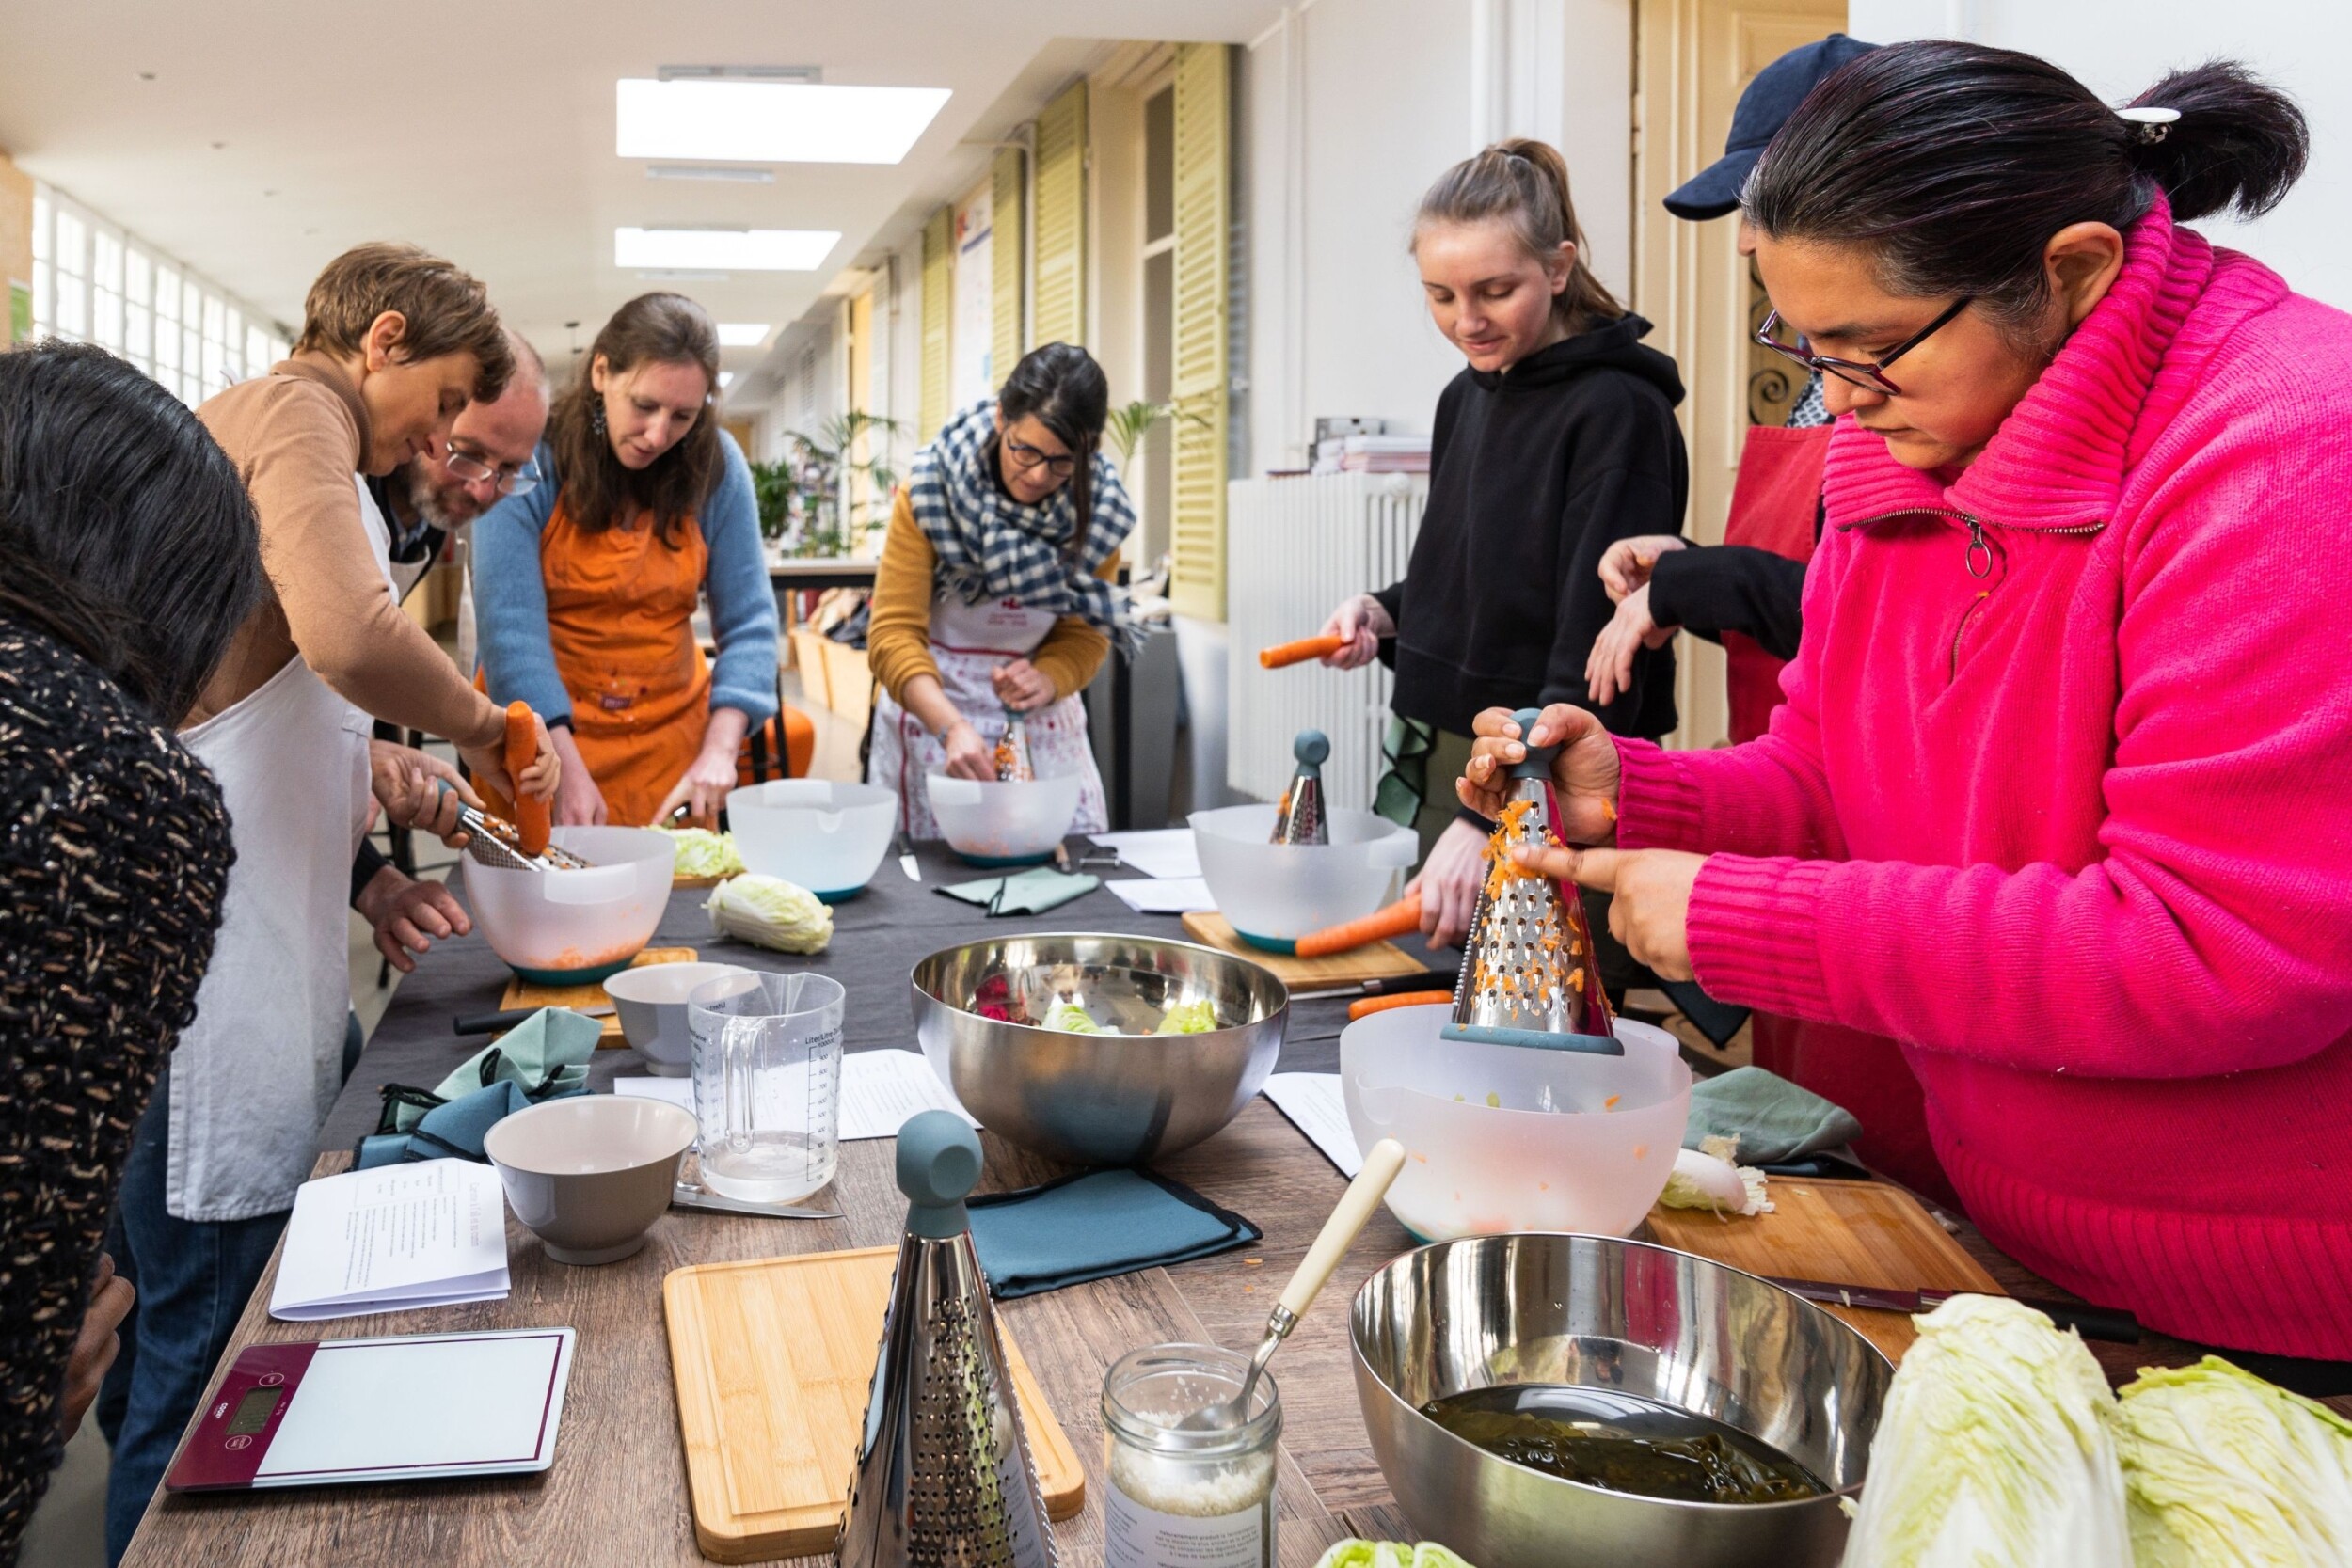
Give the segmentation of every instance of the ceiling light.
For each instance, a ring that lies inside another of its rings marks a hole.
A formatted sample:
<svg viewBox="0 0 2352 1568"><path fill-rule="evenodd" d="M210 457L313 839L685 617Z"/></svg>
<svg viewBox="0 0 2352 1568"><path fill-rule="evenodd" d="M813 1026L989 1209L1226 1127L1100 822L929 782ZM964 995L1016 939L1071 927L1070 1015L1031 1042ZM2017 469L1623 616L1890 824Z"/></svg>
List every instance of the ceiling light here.
<svg viewBox="0 0 2352 1568"><path fill-rule="evenodd" d="M836 230L687 229L651 229L624 227L614 230L614 265L625 268L708 269L726 271L809 271L818 268L842 237Z"/></svg>
<svg viewBox="0 0 2352 1568"><path fill-rule="evenodd" d="M719 388L723 391L729 387L736 378L735 372L726 371L721 371L718 381Z"/></svg>
<svg viewBox="0 0 2352 1568"><path fill-rule="evenodd" d="M616 83L617 155L628 158L731 161L755 163L807 162L888 165L900 162L951 95L946 88L854 87L748 81L622 79Z"/></svg>
<svg viewBox="0 0 2352 1568"><path fill-rule="evenodd" d="M755 347L765 341L771 328L769 323L732 323L721 322L717 327L719 341L723 347Z"/></svg>
<svg viewBox="0 0 2352 1568"><path fill-rule="evenodd" d="M759 66L722 65L662 65L656 70L659 79L665 82L680 80L721 80L807 83L814 84L822 81L822 67L815 65Z"/></svg>
<svg viewBox="0 0 2352 1568"><path fill-rule="evenodd" d="M774 170L766 167L746 166L680 165L647 165L645 174L649 180L711 181L737 182L773 183Z"/></svg>
<svg viewBox="0 0 2352 1568"><path fill-rule="evenodd" d="M661 268L658 269L638 269L635 276L641 281L667 282L671 283L723 282L730 280L732 275L723 270Z"/></svg>

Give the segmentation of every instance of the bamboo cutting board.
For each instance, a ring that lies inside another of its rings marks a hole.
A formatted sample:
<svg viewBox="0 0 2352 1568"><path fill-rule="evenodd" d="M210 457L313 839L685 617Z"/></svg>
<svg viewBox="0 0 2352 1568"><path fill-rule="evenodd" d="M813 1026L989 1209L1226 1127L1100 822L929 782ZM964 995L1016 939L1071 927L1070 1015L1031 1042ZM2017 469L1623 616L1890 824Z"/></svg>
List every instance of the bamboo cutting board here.
<svg viewBox="0 0 2352 1568"><path fill-rule="evenodd" d="M500 1005L501 1011L527 1008L560 1007L578 1009L611 1005L611 998L605 993L600 983L564 987L540 986L511 975ZM628 967L697 961L699 950L690 947L648 948L641 951ZM627 1043L617 1015L601 1019L602 1030L598 1049L624 1049Z"/></svg>
<svg viewBox="0 0 2352 1568"><path fill-rule="evenodd" d="M1289 988L1295 990L1343 987L1371 979L1421 974L1428 967L1386 940L1326 958L1305 958L1277 954L1251 945L1239 937L1223 915L1214 912L1187 912L1182 918L1183 927L1191 940L1251 960L1271 972Z"/></svg>
<svg viewBox="0 0 2352 1568"><path fill-rule="evenodd" d="M667 1323L698 1545L713 1560L731 1563L822 1555L832 1551L848 1497L898 1250L895 1246L695 1266L673 1271L663 1282ZM1050 1519L1060 1521L1083 1511L1084 1469L1009 1331L1002 1338L1029 1449Z"/></svg>
<svg viewBox="0 0 2352 1568"><path fill-rule="evenodd" d="M1752 1217L1721 1216L1703 1211L1653 1208L1647 1223L1649 1236L1657 1242L1755 1274L1886 1288L1963 1290L1991 1294L2006 1292L1911 1194L1885 1182L1775 1177L1768 1184L1773 1212ZM1908 1314L1836 1307L1826 1308L1850 1323L1897 1363L1916 1337Z"/></svg>

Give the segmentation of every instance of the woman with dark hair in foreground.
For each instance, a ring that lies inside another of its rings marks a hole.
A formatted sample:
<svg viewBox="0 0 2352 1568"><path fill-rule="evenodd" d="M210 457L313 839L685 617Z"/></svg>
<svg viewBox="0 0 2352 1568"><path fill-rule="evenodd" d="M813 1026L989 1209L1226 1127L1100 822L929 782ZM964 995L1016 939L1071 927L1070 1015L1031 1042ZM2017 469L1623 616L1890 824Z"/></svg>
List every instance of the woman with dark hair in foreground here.
<svg viewBox="0 0 2352 1568"><path fill-rule="evenodd" d="M97 349L47 344L0 355L0 1562L13 1561L22 1531L108 1364L131 1292L100 1250L133 1132L176 1037L191 1017L221 917L231 852L228 819L215 783L173 735L261 592L255 517L230 462L185 407L132 366Z"/></svg>

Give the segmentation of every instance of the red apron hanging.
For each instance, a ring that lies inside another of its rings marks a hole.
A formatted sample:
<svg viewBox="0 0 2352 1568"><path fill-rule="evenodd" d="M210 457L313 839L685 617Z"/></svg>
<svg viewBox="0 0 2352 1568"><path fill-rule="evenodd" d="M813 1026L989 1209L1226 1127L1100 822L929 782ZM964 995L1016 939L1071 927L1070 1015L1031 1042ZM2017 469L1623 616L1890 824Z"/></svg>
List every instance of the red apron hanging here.
<svg viewBox="0 0 2352 1568"><path fill-rule="evenodd" d="M1724 543L1763 549L1797 562L1808 561L1814 549L1822 477L1833 426L1800 428L1756 426L1748 431L1726 521ZM1764 734L1772 711L1781 701L1779 675L1785 665L1745 634L1726 630L1721 638L1726 654L1730 739L1738 745Z"/></svg>

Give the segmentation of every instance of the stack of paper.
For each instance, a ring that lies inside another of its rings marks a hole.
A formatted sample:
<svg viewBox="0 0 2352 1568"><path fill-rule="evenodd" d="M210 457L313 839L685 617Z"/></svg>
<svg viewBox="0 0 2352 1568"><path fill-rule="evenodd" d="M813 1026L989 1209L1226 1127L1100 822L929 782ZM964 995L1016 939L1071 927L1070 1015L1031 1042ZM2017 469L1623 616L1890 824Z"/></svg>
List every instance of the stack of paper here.
<svg viewBox="0 0 2352 1568"><path fill-rule="evenodd" d="M1352 1179L1361 1169L1362 1159L1346 1113L1341 1079L1338 1073L1278 1072L1269 1077L1263 1092L1343 1173Z"/></svg>
<svg viewBox="0 0 2352 1568"><path fill-rule="evenodd" d="M1184 878L1129 879L1103 884L1136 912L1150 914L1176 914L1213 911L1217 907L1203 879L1197 877Z"/></svg>
<svg viewBox="0 0 2352 1568"><path fill-rule="evenodd" d="M316 1180L299 1188L286 1232L269 1313L279 1320L308 1322L502 1298L509 1293L504 1202L499 1174L488 1164L449 1159L376 1167Z"/></svg>
<svg viewBox="0 0 2352 1568"><path fill-rule="evenodd" d="M1200 878L1201 871L1192 830L1184 828L1094 833L1090 837L1095 844L1118 851L1123 865L1156 879Z"/></svg>

